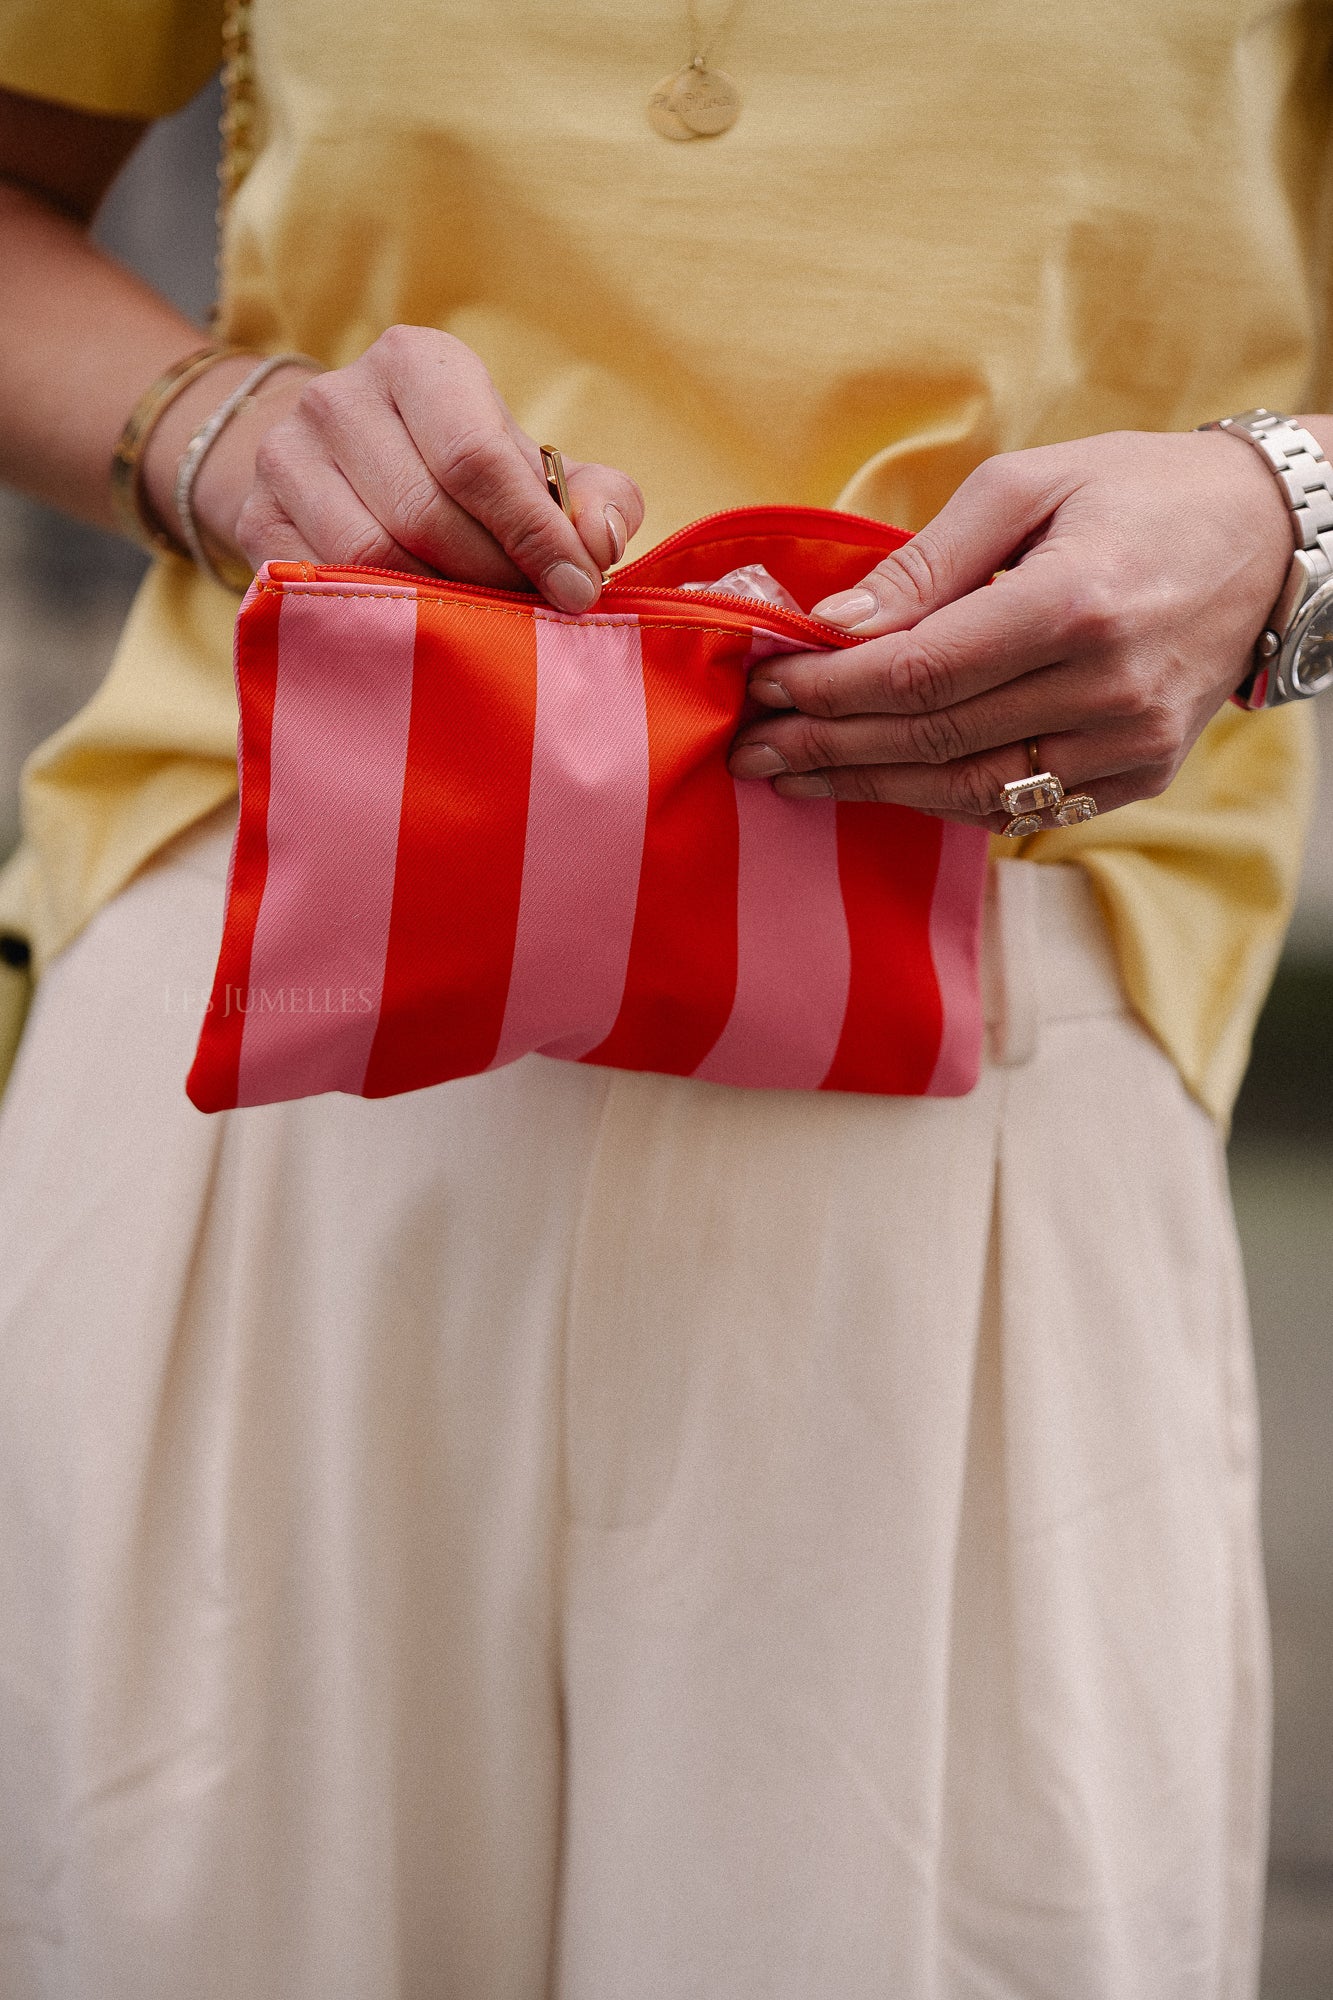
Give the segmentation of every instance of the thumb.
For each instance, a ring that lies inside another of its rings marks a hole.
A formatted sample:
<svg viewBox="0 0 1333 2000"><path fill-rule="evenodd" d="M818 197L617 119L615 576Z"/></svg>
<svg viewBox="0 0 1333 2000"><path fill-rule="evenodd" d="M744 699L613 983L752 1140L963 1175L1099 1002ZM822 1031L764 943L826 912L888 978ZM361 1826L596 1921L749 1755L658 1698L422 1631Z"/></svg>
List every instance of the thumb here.
<svg viewBox="0 0 1333 2000"><path fill-rule="evenodd" d="M993 457L969 475L933 520L900 549L885 558L854 588L831 595L813 606L812 616L864 638L910 629L927 616L986 583L1050 517L1066 496L1066 488L1054 484L1049 471L1032 463L1046 455L1041 449Z"/></svg>
<svg viewBox="0 0 1333 2000"><path fill-rule="evenodd" d="M643 495L636 483L623 472L602 464L567 460L565 465L573 519L583 543L604 572L622 559L628 542L640 528L644 515Z"/></svg>

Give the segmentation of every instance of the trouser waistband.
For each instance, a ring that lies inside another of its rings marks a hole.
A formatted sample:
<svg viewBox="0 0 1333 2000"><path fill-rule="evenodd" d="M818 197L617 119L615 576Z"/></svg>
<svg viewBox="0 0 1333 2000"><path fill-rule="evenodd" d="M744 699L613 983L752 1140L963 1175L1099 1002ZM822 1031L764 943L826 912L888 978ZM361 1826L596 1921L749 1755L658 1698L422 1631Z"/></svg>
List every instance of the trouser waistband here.
<svg viewBox="0 0 1333 2000"><path fill-rule="evenodd" d="M1042 1023L1126 1012L1127 1003L1110 937L1089 877L1074 865L999 860L989 870L984 908L982 969L984 1009L993 1061L1003 1064L1023 1063L1033 1055Z"/></svg>

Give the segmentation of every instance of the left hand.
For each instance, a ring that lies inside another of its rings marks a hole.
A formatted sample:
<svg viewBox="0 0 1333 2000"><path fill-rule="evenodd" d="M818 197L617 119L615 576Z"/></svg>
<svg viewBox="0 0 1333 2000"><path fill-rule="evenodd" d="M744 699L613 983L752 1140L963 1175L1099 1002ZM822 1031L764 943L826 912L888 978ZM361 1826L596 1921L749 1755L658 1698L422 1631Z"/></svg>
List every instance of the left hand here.
<svg viewBox="0 0 1333 2000"><path fill-rule="evenodd" d="M813 613L866 641L851 650L773 658L756 668L750 693L773 712L740 731L730 758L735 776L770 778L781 795L891 801L1002 831L1001 785L1029 774L1026 740L1038 739L1041 768L1057 772L1068 792L1091 791L1101 812L1164 790L1208 720L1242 680L1292 559L1292 522L1274 478L1246 442L1216 431L1182 434L1118 433L996 456L971 474L932 522L850 591L822 601Z"/></svg>

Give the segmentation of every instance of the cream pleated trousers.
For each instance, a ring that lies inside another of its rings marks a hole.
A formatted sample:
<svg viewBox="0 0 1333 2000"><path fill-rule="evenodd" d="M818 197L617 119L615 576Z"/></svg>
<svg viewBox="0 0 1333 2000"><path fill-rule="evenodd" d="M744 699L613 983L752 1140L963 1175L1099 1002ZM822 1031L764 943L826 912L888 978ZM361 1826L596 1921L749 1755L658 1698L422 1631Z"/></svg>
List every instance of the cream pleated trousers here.
<svg viewBox="0 0 1333 2000"><path fill-rule="evenodd" d="M503 1071L382 1103L328 1098L205 1118L181 1088L217 943L229 828L219 819L169 849L59 960L42 984L0 1123L0 1985L4 2000L988 2000L1239 2000L1255 1991L1266 1788L1266 1643L1256 1523L1256 1428L1246 1320L1218 1137L1124 1005L1090 892L1071 870L1002 864L988 924L991 1056L976 1092L957 1102L770 1094L528 1058Z"/></svg>

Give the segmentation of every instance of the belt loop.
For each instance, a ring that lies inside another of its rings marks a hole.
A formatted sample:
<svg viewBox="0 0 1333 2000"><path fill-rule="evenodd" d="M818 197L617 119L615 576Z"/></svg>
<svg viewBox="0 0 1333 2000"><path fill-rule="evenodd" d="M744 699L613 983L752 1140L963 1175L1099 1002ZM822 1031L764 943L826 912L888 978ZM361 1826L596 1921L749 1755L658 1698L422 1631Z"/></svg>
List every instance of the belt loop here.
<svg viewBox="0 0 1333 2000"><path fill-rule="evenodd" d="M1020 861L997 861L994 866L1000 1009L995 1031L994 1058L999 1065L1012 1066L1028 1062L1036 1053L1040 1020L1040 939L1038 902L1041 870L1038 864Z"/></svg>

